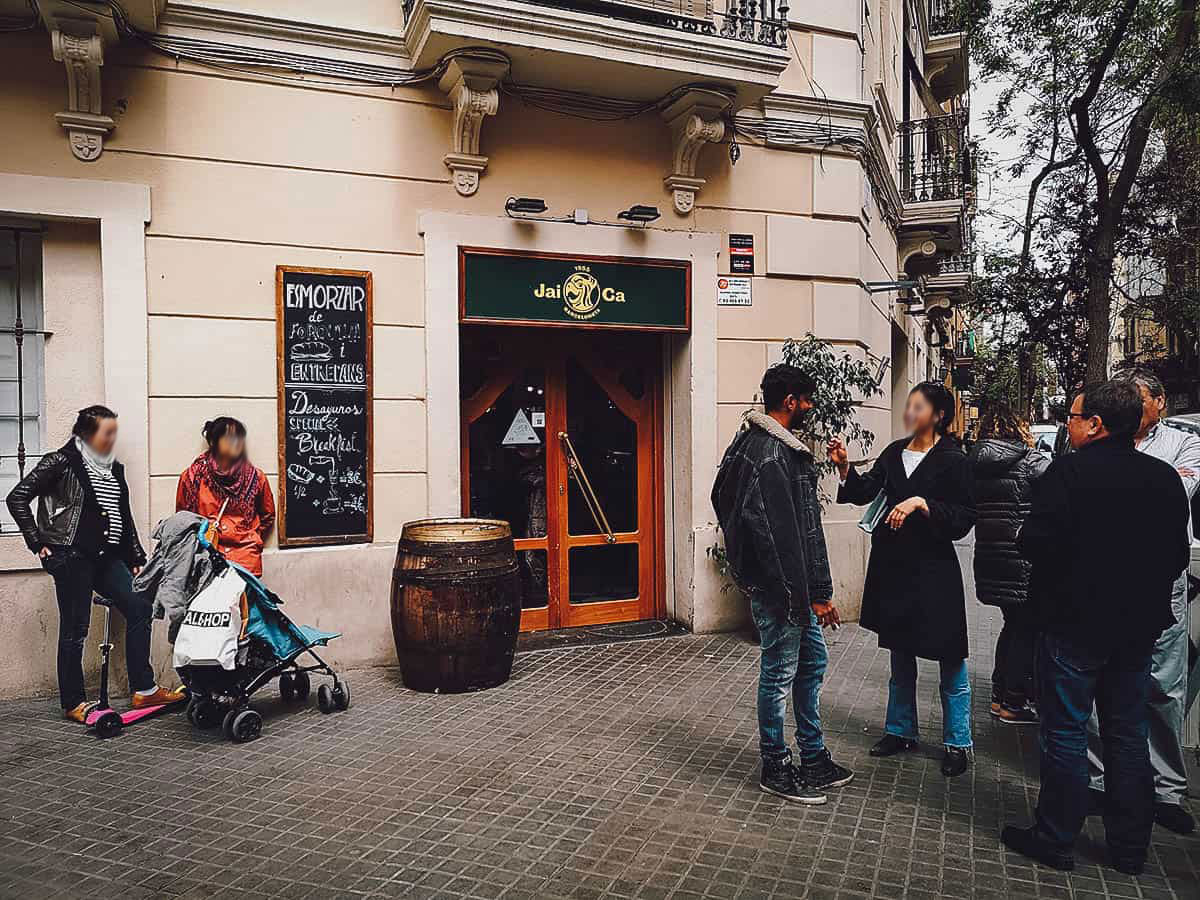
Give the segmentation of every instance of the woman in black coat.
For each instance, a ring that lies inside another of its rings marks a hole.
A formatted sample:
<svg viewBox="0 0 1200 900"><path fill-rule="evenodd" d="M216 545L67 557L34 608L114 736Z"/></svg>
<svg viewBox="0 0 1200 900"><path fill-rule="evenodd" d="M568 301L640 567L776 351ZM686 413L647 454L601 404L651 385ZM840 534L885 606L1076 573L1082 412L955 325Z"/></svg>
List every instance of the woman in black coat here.
<svg viewBox="0 0 1200 900"><path fill-rule="evenodd" d="M990 713L1006 724L1031 724L1039 721L1032 705L1036 624L1027 601L1031 565L1017 551L1016 538L1022 524L1029 513L1033 481L1050 466L1050 458L1035 447L1028 425L1005 407L992 407L981 421L980 439L969 454L975 480L978 510L974 552L974 568L977 598L984 604L1001 608L1004 622L997 641Z"/></svg>
<svg viewBox="0 0 1200 900"><path fill-rule="evenodd" d="M864 589L861 625L877 633L881 647L891 650L891 674L885 735L870 750L872 756L889 756L917 748L918 731L916 689L917 657L940 662L944 755L941 771L948 776L959 775L967 769L971 745L970 688L965 661L968 650L963 580L953 542L967 534L975 523L976 511L972 478L967 459L947 432L954 416L954 398L943 384L923 381L910 392L903 420L911 436L894 442L883 451L869 473L860 476L849 464L846 449L841 440L830 441L829 454L842 479L837 502L865 505L884 492L888 511L872 532L872 546Z"/></svg>

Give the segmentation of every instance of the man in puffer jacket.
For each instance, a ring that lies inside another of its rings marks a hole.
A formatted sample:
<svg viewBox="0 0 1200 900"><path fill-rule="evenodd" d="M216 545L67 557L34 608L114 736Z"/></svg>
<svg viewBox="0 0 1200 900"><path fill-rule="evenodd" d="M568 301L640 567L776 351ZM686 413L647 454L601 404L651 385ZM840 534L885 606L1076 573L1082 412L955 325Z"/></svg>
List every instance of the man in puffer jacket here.
<svg viewBox="0 0 1200 900"><path fill-rule="evenodd" d="M1050 457L1035 448L1028 425L1007 408L997 406L987 411L981 423L980 438L968 455L974 473L978 516L975 528L974 569L977 598L984 604L1001 608L1004 623L997 641L990 713L1005 724L1033 724L1039 720L1032 704L1036 621L1027 601L1031 565L1017 552L1017 535L1030 509L1032 482L1050 466Z"/></svg>

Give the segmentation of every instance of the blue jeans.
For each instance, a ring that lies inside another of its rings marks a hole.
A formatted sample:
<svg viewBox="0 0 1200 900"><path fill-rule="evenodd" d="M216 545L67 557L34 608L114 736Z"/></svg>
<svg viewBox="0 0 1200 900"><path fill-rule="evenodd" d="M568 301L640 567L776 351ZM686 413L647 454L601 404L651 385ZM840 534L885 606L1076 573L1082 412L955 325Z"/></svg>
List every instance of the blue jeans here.
<svg viewBox="0 0 1200 900"><path fill-rule="evenodd" d="M943 714L943 744L948 747L968 748L972 746L971 727L971 692L965 660L944 660L940 662L940 692ZM888 734L914 740L918 739L917 688L917 664L915 656L894 650L891 653L891 672L885 730Z"/></svg>
<svg viewBox="0 0 1200 900"><path fill-rule="evenodd" d="M1103 652L1076 645L1058 636L1046 633L1040 637L1038 663L1041 758L1041 789L1035 816L1042 837L1069 855L1085 821L1089 805L1089 772L1087 752L1087 723L1095 703L1103 749L1106 797L1104 819L1107 842L1114 858L1136 861L1145 860L1153 823L1154 782L1149 750L1147 701L1152 645L1126 646Z"/></svg>
<svg viewBox="0 0 1200 900"><path fill-rule="evenodd" d="M785 738L785 718L787 697L790 691L796 724L796 738L802 759L815 759L824 749L819 714L819 694L827 664L828 655L821 628L810 608L807 622L798 625L789 620L786 602L772 604L757 593L751 596L752 614L760 636L761 658L757 703L761 754L764 759L774 761L789 759L791 755Z"/></svg>

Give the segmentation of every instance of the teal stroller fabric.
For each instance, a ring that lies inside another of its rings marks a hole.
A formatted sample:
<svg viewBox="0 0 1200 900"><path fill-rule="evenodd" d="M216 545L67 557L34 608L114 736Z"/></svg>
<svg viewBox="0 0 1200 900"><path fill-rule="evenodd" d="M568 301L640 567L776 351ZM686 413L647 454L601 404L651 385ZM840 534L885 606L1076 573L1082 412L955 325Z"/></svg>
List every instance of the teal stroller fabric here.
<svg viewBox="0 0 1200 900"><path fill-rule="evenodd" d="M231 561L230 566L240 575L247 585L247 600L248 614L246 628L247 635L257 638L270 647L277 658L288 659L310 647L327 645L330 640L341 636L340 632L324 632L310 626L293 623L280 609L278 597L268 590L256 576Z"/></svg>

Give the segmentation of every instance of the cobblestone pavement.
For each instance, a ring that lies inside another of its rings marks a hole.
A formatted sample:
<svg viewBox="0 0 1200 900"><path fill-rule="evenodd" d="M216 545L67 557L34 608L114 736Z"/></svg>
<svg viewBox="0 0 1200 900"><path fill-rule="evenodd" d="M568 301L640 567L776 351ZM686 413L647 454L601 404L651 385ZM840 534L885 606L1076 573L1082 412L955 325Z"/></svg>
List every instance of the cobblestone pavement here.
<svg viewBox="0 0 1200 900"><path fill-rule="evenodd" d="M333 716L264 699L264 736L242 747L194 730L174 714L100 743L59 718L54 702L0 704L0 896L7 897L451 897L700 897L1197 898L1200 894L1200 842L1156 830L1148 873L1136 881L1105 867L1100 823L1093 819L1077 853L1079 869L1069 877L1003 852L996 838L1003 822L1024 822L1036 797L1036 739L1032 731L993 723L985 712L996 617L974 611L971 661L978 760L969 775L949 781L940 775L935 666L921 665L924 751L898 760L870 760L867 749L879 731L885 698L886 658L870 634L849 626L833 635L823 712L830 748L858 777L822 807L797 807L758 792L754 708L757 648L738 635L686 637L522 654L509 685L473 696L430 696L404 691L394 669L351 672L355 706Z"/></svg>

